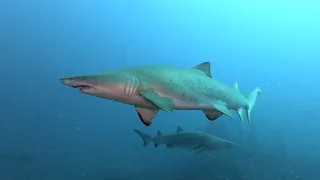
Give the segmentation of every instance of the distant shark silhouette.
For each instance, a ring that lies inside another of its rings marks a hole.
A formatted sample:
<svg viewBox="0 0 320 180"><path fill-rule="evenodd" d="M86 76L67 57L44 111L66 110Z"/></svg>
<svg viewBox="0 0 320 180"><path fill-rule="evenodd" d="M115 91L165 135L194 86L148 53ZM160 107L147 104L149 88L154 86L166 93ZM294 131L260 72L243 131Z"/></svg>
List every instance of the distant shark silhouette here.
<svg viewBox="0 0 320 180"><path fill-rule="evenodd" d="M140 66L115 70L99 74L77 76L64 78L60 79L63 84L76 88L80 88L80 92L120 102L127 104L134 105L141 121L147 126L150 126L153 118L160 109L165 111L182 110L203 110L206 116L210 120L214 120L223 114L232 118L232 112L228 109L233 109L237 111L242 122L246 113L249 122L251 112L255 104L257 96L261 92L260 88L254 89L247 98L240 93L236 82L232 88L212 78L210 71L210 62L205 62L193 68L181 68L166 66Z"/></svg>
<svg viewBox="0 0 320 180"><path fill-rule="evenodd" d="M176 132L170 134L164 135L159 131L157 132L157 136L152 137L149 135L139 130L135 129L134 130L141 138L143 141L143 145L146 146L151 142L153 142L155 147L157 147L161 144L165 144L168 148L175 148L173 147L180 148L190 150L192 150L198 153L206 151L217 150L224 149L237 146L236 145L236 144L232 142L223 139L200 131L186 131L182 129L182 128L178 126Z"/></svg>

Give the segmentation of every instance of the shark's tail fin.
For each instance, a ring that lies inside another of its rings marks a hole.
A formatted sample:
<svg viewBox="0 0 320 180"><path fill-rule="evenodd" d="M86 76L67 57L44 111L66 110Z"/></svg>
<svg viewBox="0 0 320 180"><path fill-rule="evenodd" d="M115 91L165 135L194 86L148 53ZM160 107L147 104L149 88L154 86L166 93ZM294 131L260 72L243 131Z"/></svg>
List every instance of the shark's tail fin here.
<svg viewBox="0 0 320 180"><path fill-rule="evenodd" d="M238 111L239 116L242 122L244 119L245 113L249 122L251 121L251 112L256 102L256 100L261 91L261 89L260 88L256 88L248 95L247 100L248 98L248 104L246 108L239 108Z"/></svg>
<svg viewBox="0 0 320 180"><path fill-rule="evenodd" d="M139 130L135 129L134 128L134 132L135 132L140 136L143 141L143 145L146 146L151 142L153 142L156 149L159 145L159 143L158 143L154 141L153 141L151 136ZM157 133L157 136L161 136L162 134L159 130Z"/></svg>
<svg viewBox="0 0 320 180"><path fill-rule="evenodd" d="M147 134L142 132L142 131L135 129L134 128L134 132L136 132L140 137L143 141L143 145L146 146L151 142L152 142L151 136Z"/></svg>

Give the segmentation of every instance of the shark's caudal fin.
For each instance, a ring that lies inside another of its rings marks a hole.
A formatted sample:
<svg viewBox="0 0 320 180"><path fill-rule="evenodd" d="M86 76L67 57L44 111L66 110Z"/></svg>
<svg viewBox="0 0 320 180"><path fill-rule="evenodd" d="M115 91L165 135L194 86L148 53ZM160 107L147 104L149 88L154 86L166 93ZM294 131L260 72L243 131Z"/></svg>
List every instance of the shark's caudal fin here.
<svg viewBox="0 0 320 180"><path fill-rule="evenodd" d="M249 122L251 121L251 112L255 104L256 100L258 96L261 91L261 89L260 88L256 88L248 95L247 100L248 98L248 104L245 110L245 108L240 108L237 110L239 117L243 122L245 116L246 115ZM238 87L238 83L234 83L233 87L237 90L239 91Z"/></svg>
<svg viewBox="0 0 320 180"><path fill-rule="evenodd" d="M135 129L134 128L134 132L136 132L140 137L143 141L143 145L146 146L151 142L152 142L151 136L147 134L142 132L142 131Z"/></svg>

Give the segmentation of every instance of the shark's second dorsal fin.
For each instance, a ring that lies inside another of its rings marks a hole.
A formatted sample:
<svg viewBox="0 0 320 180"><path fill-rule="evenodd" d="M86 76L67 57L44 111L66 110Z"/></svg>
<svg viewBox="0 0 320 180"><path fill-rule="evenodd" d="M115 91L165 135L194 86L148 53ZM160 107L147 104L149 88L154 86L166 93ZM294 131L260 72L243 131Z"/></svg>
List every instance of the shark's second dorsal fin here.
<svg viewBox="0 0 320 180"><path fill-rule="evenodd" d="M177 128L177 132L179 132L183 131L183 130L179 125Z"/></svg>
<svg viewBox="0 0 320 180"><path fill-rule="evenodd" d="M210 67L210 62L204 62L192 68L195 69L199 70L203 72L207 75L207 76L212 78Z"/></svg>
<svg viewBox="0 0 320 180"><path fill-rule="evenodd" d="M233 85L233 88L237 90L239 92L240 92L238 87L238 83L236 81Z"/></svg>

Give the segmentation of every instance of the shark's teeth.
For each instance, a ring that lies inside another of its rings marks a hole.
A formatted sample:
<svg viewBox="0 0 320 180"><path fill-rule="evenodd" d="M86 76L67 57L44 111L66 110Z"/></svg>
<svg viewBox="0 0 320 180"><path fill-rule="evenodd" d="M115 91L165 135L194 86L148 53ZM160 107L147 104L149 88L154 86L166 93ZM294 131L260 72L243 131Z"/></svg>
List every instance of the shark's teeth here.
<svg viewBox="0 0 320 180"><path fill-rule="evenodd" d="M91 86L87 85L75 85L71 87L75 88L91 88Z"/></svg>

